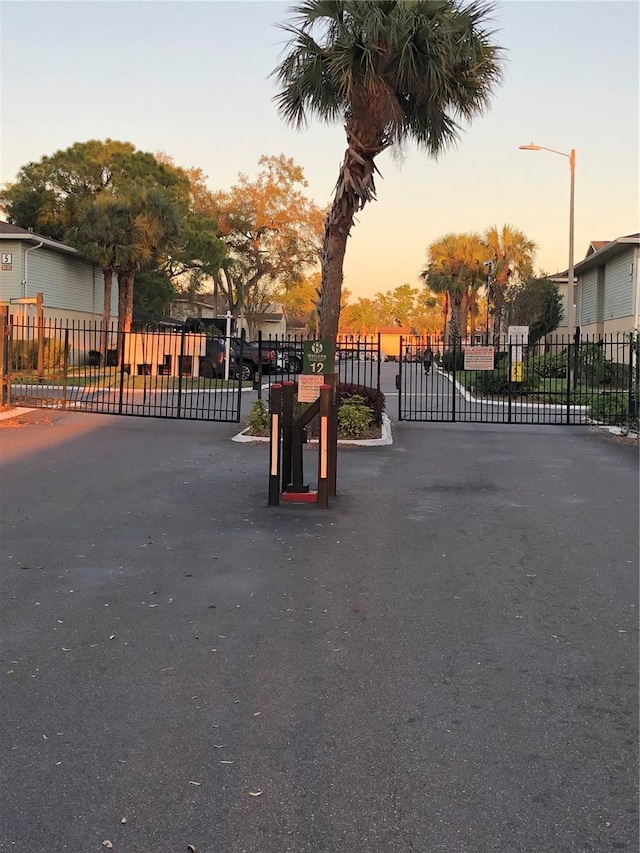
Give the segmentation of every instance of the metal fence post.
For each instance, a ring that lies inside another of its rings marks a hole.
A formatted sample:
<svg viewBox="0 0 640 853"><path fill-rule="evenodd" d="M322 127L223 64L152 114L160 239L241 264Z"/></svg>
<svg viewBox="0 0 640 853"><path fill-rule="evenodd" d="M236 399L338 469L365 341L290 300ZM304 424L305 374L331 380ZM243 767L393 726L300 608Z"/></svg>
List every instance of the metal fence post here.
<svg viewBox="0 0 640 853"><path fill-rule="evenodd" d="M400 336L399 341L398 368L397 380L398 396L398 419L399 421L403 420L402 391L403 355L403 336Z"/></svg>
<svg viewBox="0 0 640 853"><path fill-rule="evenodd" d="M9 351L10 349L9 343L10 327L6 317L3 312L0 316L0 405L10 405L11 380Z"/></svg>
<svg viewBox="0 0 640 853"><path fill-rule="evenodd" d="M68 376L68 364L69 342L69 330L66 326L64 337L63 366L63 408L66 408L67 402Z"/></svg>

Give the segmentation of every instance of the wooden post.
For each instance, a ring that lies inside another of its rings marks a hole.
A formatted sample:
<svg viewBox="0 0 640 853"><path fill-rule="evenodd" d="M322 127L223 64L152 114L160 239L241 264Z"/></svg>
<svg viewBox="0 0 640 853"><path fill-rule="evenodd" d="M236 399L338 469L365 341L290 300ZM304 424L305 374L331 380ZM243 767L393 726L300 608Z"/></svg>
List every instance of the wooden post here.
<svg viewBox="0 0 640 853"><path fill-rule="evenodd" d="M36 324L38 339L37 368L38 372L38 379L40 383L44 380L44 326L43 303L43 293L39 291L36 295Z"/></svg>
<svg viewBox="0 0 640 853"><path fill-rule="evenodd" d="M331 388L330 399L329 425L328 466L329 464L328 482L329 494L335 497L337 488L337 459L338 437L338 420L337 416L338 406L338 393L337 384L338 376L335 372L331 374L325 374L325 382Z"/></svg>
<svg viewBox="0 0 640 853"><path fill-rule="evenodd" d="M282 421L281 425L282 439L282 491L285 491L292 482L292 433L295 384L291 381L284 381L282 384Z"/></svg>
<svg viewBox="0 0 640 853"><path fill-rule="evenodd" d="M319 442L318 481L317 504L319 508L328 508L330 489L330 456L331 434L330 426L332 399L331 401L332 390L330 385L326 384L320 387L320 404L319 425L320 429Z"/></svg>
<svg viewBox="0 0 640 853"><path fill-rule="evenodd" d="M271 385L269 409L270 413L270 440L268 506L278 506L280 502L280 493L281 489L280 480L281 453L280 444L282 397L282 386L279 382Z"/></svg>

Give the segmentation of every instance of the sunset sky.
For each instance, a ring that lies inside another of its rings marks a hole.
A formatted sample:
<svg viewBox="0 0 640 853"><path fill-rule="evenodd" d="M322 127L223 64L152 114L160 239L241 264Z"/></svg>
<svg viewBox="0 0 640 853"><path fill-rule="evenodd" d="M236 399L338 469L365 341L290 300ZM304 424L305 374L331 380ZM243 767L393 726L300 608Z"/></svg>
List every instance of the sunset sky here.
<svg viewBox="0 0 640 853"><path fill-rule="evenodd" d="M428 244L449 232L471 231L510 222L538 244L537 267L553 273L568 267L569 159L551 153L522 151L517 146L531 142L568 153L576 149L575 260L583 258L590 241L611 239L638 231L639 209L639 4L632 2L509 2L498 3L495 14L496 41L507 50L505 79L488 114L476 120L456 148L436 162L410 147L400 156L387 153L379 157L378 200L361 211L347 250L344 285L356 296L370 296L408 282L416 287ZM276 89L269 78L287 38L275 24L287 20L288 3L241 0L234 2L3 2L1 11L2 89L0 182L13 181L20 166L81 140L111 138L129 141L142 150L167 152L178 165L202 167L211 189L229 189L240 171L254 177L260 155L285 153L304 168L310 196L322 207L330 202L345 145L342 126L326 127L313 118L306 130L297 132L280 121L272 99Z"/></svg>

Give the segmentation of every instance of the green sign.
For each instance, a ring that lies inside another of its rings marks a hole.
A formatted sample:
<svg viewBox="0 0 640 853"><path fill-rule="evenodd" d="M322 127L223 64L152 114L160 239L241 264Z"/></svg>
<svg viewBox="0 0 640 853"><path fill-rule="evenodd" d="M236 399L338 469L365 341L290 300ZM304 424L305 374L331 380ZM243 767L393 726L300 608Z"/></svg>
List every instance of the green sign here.
<svg viewBox="0 0 640 853"><path fill-rule="evenodd" d="M313 341L303 341L303 374L325 374L334 372L333 353L333 347L329 341L313 340Z"/></svg>

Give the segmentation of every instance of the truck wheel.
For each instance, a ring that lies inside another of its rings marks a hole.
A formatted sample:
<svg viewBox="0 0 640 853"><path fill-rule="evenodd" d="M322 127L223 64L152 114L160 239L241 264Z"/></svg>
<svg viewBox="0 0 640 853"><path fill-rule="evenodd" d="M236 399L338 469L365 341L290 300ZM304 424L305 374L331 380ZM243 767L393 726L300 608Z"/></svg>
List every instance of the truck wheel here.
<svg viewBox="0 0 640 853"><path fill-rule="evenodd" d="M240 378L243 382L250 381L253 377L253 368L251 364L244 363L239 367L234 367L232 374L234 379Z"/></svg>

